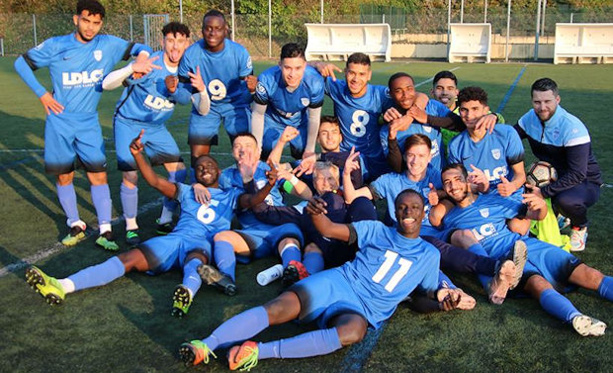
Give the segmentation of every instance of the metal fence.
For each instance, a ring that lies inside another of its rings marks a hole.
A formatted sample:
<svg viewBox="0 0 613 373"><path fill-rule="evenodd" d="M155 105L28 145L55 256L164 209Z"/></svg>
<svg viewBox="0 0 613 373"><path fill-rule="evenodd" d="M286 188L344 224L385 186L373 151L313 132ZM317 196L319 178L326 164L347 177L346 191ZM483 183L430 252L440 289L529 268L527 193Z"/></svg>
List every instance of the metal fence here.
<svg viewBox="0 0 613 373"><path fill-rule="evenodd" d="M453 23L488 22L492 24L492 34L507 35L507 10L500 8L489 8L486 13L482 10L461 12L457 9L452 9L449 18L448 9L429 9L419 12L345 15L341 14L325 14L324 23L389 23L392 27L393 33L397 35L432 34L441 35L440 42L447 42L448 18ZM260 14L238 14L233 17L228 16L228 23L233 18L235 23L232 28L235 40L243 44L255 58L264 58L277 56L282 45L291 41L306 42L307 37L304 23L318 23L322 20L317 12L305 12L300 15L269 18L267 10L263 10ZM73 32L72 14L0 14L0 51L5 55L18 55L31 48L51 36ZM601 11L561 12L556 9L547 11L540 26L540 36L553 36L555 32L555 24L559 22L573 23L613 23L613 10L605 12ZM147 28L144 22L144 15L108 15L105 20L103 32L138 42L145 42ZM512 10L509 25L509 35L514 36L530 36L536 39L537 21L537 13L517 10ZM202 20L202 14L183 14L183 20L190 28L194 40L200 39ZM169 20L180 20L180 14L169 14ZM394 42L408 42L399 36Z"/></svg>

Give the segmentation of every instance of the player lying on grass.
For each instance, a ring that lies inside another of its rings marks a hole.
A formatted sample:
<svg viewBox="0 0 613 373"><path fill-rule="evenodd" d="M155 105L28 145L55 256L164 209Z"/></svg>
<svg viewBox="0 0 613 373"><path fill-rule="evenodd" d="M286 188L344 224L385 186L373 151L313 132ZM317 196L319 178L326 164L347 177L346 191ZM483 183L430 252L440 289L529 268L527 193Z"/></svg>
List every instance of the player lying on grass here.
<svg viewBox="0 0 613 373"><path fill-rule="evenodd" d="M325 204L316 198L310 202L307 208L314 224L322 235L351 243L357 242L359 249L354 260L336 268L320 272L297 283L273 300L262 306L253 308L233 317L214 330L212 334L203 340L195 340L180 346L180 357L188 366L209 362L209 357L218 346L243 341L256 335L270 326L285 323L297 319L303 322L317 321L321 329L286 339L263 343L249 341L231 348L228 357L231 371L241 368L248 370L255 366L258 360L272 358L300 358L327 354L362 340L369 325L376 329L393 314L398 304L414 291L421 291L434 296L449 309L457 308L462 302L461 292L448 288L439 288L439 253L433 246L418 237L424 213L424 202L422 197L413 190L406 190L398 195L395 205L396 217L399 223L397 227L388 227L377 221L367 221L355 222L348 225L333 223L325 216Z"/></svg>
<svg viewBox="0 0 613 373"><path fill-rule="evenodd" d="M33 265L26 270L26 279L29 285L38 292L51 304L60 304L65 298L66 294L106 284L134 270L141 272L161 273L177 268L182 268L184 273L183 283L176 288L173 300L173 315L183 316L188 310L193 298L203 282L197 269L211 259L211 242L214 234L229 227L235 207L247 208L261 202L267 195L276 179L274 172L269 174L270 182L255 195L245 194L243 189L236 188L218 189L218 180L220 172L217 162L211 157L207 155L199 157L196 164L197 181L208 188L211 197L207 204L201 204L196 200L192 186L179 183L173 183L155 174L142 153L144 149L141 139L145 130L130 144L130 149L138 168L147 182L166 197L176 199L181 205L181 215L176 227L170 234L150 239L131 250L109 259L103 263L86 268L64 279L57 279L49 276ZM251 167L239 165L245 185L253 181ZM210 282L217 279L206 278Z"/></svg>
<svg viewBox="0 0 613 373"><path fill-rule="evenodd" d="M477 240L492 258L499 258L510 248L517 244L526 245L528 249L528 261L525 266L523 277L518 288L539 301L546 312L571 325L581 336L599 336L604 334L607 324L583 314L566 298L561 294L576 286L598 292L601 297L613 301L613 278L605 275L581 262L578 258L557 247L530 237L523 237L507 229L506 220L521 214L531 219L539 220L544 218L547 212L545 201L536 194L525 194L523 203L491 193L482 195L475 195L470 191L466 170L462 164L452 164L445 167L442 173L442 178L445 190L454 203L446 200L434 207L430 214L430 219L434 225L442 224L448 228L458 229L452 234L452 239L467 242Z"/></svg>

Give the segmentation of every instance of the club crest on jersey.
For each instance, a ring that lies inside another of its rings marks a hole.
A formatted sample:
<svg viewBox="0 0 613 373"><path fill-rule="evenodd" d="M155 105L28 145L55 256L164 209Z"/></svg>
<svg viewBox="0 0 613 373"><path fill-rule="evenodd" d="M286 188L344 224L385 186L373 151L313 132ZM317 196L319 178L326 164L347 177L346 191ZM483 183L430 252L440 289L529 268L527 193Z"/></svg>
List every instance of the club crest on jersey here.
<svg viewBox="0 0 613 373"><path fill-rule="evenodd" d="M489 208L484 208L479 210L480 214L483 218L485 218L489 217Z"/></svg>
<svg viewBox="0 0 613 373"><path fill-rule="evenodd" d="M305 105L305 107L309 105L310 102L308 98L301 98L301 102L304 107Z"/></svg>
<svg viewBox="0 0 613 373"><path fill-rule="evenodd" d="M258 82L257 85L256 89L260 94L264 94L266 93L266 89L265 88L261 82Z"/></svg>
<svg viewBox="0 0 613 373"><path fill-rule="evenodd" d="M432 129L432 127L428 126L424 126L426 125L422 126L422 128L423 128L425 132L430 133L431 133Z"/></svg>
<svg viewBox="0 0 613 373"><path fill-rule="evenodd" d="M248 69L252 69L252 61L250 56L247 61L247 67Z"/></svg>
<svg viewBox="0 0 613 373"><path fill-rule="evenodd" d="M94 58L97 61L101 61L102 57L102 50L96 50L93 52Z"/></svg>
<svg viewBox="0 0 613 373"><path fill-rule="evenodd" d="M499 160L501 156L501 150L499 149L492 149L491 152L494 159Z"/></svg>

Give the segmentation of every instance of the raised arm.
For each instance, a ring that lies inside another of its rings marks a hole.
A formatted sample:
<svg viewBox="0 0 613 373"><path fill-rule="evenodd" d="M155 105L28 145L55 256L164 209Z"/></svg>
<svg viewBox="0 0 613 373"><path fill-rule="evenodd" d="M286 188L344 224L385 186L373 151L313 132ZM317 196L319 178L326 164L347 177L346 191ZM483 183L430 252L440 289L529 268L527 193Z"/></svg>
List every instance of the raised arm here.
<svg viewBox="0 0 613 373"><path fill-rule="evenodd" d="M144 146L141 141L143 135L145 131L142 129L138 137L133 140L130 145L130 151L135 160L137 167L149 185L161 192L165 196L174 200L177 192L177 186L166 179L158 176L146 160L142 153Z"/></svg>
<svg viewBox="0 0 613 373"><path fill-rule="evenodd" d="M370 190L367 186L360 188L356 190L353 185L351 178L351 172L360 166L357 159L359 156L359 152L355 152L355 148L352 148L350 155L347 159L343 171L343 190L345 198L345 202L348 204L352 203L355 199L362 196L372 200L373 196Z"/></svg>

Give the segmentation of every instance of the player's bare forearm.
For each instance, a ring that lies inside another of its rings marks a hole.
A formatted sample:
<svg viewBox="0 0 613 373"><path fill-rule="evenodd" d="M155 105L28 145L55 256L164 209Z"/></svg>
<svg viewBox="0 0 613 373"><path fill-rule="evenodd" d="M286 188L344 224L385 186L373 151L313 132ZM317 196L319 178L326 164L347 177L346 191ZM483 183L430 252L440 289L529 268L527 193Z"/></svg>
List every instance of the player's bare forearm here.
<svg viewBox="0 0 613 373"><path fill-rule="evenodd" d="M154 171L150 164L146 160L142 153L133 154L137 167L149 185L159 191L165 196L172 199L175 198L177 187L175 184L170 182L165 179L158 176Z"/></svg>
<svg viewBox="0 0 613 373"><path fill-rule="evenodd" d="M268 182L264 187L260 189L254 194L244 194L240 196L239 201L239 205L242 209L251 208L263 202L270 192L273 185ZM249 181L252 182L254 181Z"/></svg>
<svg viewBox="0 0 613 373"><path fill-rule="evenodd" d="M350 237L350 231L348 226L344 224L333 223L324 213L321 209L322 208L321 204L326 204L320 198L314 197L309 203L307 207L307 211L311 216L311 218L316 229L325 237L339 240L344 242L348 242Z"/></svg>

